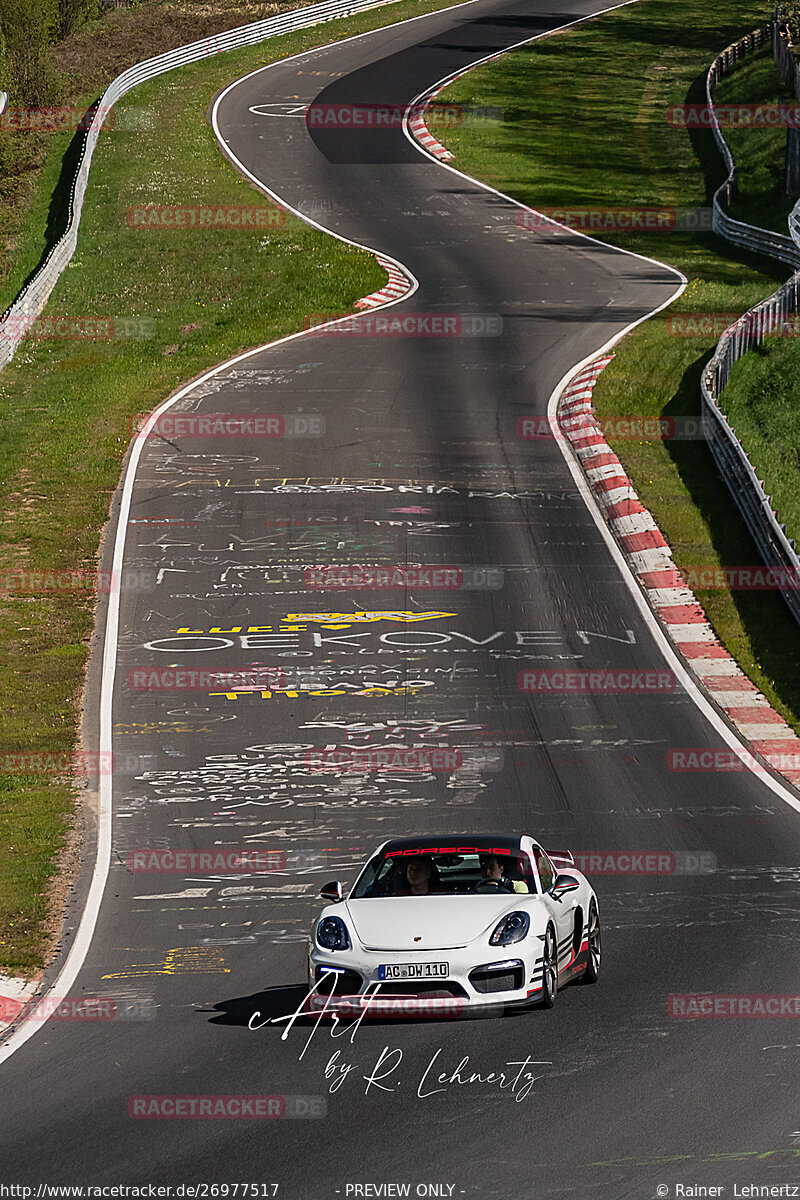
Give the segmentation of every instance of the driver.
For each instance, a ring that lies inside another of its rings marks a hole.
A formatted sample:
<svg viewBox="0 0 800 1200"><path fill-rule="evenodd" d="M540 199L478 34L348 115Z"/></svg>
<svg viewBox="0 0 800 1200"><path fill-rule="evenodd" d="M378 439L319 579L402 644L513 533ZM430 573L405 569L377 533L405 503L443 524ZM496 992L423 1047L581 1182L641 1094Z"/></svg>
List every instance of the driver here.
<svg viewBox="0 0 800 1200"><path fill-rule="evenodd" d="M523 880L513 880L504 876L504 864L495 855L480 855L479 859L481 875L481 882L478 886L485 884L495 884L498 890L517 893L526 893L530 890Z"/></svg>

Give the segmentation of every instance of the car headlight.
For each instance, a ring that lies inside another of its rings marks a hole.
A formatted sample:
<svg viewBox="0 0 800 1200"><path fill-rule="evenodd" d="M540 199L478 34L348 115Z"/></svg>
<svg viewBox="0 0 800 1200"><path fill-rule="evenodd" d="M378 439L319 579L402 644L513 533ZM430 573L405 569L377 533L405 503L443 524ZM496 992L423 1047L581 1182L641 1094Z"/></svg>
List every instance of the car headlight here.
<svg viewBox="0 0 800 1200"><path fill-rule="evenodd" d="M527 913L520 911L515 911L503 917L494 930L489 940L491 945L509 945L520 941L529 933L530 919Z"/></svg>
<svg viewBox="0 0 800 1200"><path fill-rule="evenodd" d="M336 916L326 916L318 923L316 934L317 943L323 948L329 950L341 950L348 949L351 945L347 929L342 919Z"/></svg>

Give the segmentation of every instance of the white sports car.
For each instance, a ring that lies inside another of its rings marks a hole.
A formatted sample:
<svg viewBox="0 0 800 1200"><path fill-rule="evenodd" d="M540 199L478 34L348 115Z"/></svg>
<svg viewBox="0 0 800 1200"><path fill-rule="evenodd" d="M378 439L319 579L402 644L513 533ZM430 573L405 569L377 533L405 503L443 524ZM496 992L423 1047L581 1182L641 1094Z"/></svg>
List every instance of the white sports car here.
<svg viewBox="0 0 800 1200"><path fill-rule="evenodd" d="M597 895L568 852L547 852L530 836L482 835L405 838L384 843L371 855L346 899L339 881L326 884L319 894L329 902L313 925L309 950L309 1011L364 1011L371 1015L404 1014L456 1015L468 1010L531 1004L553 1007L559 986L574 979L593 984L598 979L602 952Z"/></svg>

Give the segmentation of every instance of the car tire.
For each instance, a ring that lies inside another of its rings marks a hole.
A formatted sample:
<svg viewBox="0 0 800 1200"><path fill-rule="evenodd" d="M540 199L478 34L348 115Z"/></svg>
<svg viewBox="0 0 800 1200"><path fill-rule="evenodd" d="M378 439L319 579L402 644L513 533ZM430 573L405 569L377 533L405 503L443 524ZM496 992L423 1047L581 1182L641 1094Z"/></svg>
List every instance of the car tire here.
<svg viewBox="0 0 800 1200"><path fill-rule="evenodd" d="M552 927L549 927L546 934L543 950L542 995L540 1007L547 1009L551 1008L555 1005L558 987L558 971L556 939Z"/></svg>
<svg viewBox="0 0 800 1200"><path fill-rule="evenodd" d="M596 904L592 901L590 907L587 925L587 936L588 940L587 953L587 965L580 982L587 984L595 984L599 979L601 960L601 932L598 912Z"/></svg>

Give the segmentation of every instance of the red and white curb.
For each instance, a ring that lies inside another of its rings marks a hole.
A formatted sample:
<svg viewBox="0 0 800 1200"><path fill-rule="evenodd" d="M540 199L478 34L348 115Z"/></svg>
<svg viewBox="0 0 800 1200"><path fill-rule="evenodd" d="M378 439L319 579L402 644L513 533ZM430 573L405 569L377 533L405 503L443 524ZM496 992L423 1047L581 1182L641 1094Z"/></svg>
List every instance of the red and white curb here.
<svg viewBox="0 0 800 1200"><path fill-rule="evenodd" d="M439 160L446 161L453 158L453 154L448 150L431 134L426 125L424 113L426 108L441 89L437 89L421 107L415 107L408 121L408 127L416 140L432 155Z"/></svg>
<svg viewBox="0 0 800 1200"><path fill-rule="evenodd" d="M795 786L800 786L800 740L718 640L700 603L672 562L672 553L650 512L642 505L621 463L598 428L591 399L595 381L614 356L610 354L592 361L572 379L561 395L558 408L559 425L580 462L598 506L655 613L699 684L751 747L755 755Z"/></svg>
<svg viewBox="0 0 800 1200"><path fill-rule="evenodd" d="M42 976L42 972L30 979L26 979L0 974L0 1033L18 1021L27 1007L27 1003L36 993L39 987Z"/></svg>
<svg viewBox="0 0 800 1200"><path fill-rule="evenodd" d="M503 57L514 46L489 56L449 76L427 95L423 94L414 101L407 122L408 129L418 143L431 155L438 160L445 161L453 159L453 154L430 133L425 122L425 110L439 94L457 80L470 72L476 67Z"/></svg>
<svg viewBox="0 0 800 1200"><path fill-rule="evenodd" d="M411 282L395 263L375 254L377 263L389 274L389 280L381 289L357 301L355 307L361 309L368 309L380 306L390 301L399 299L412 289Z"/></svg>

